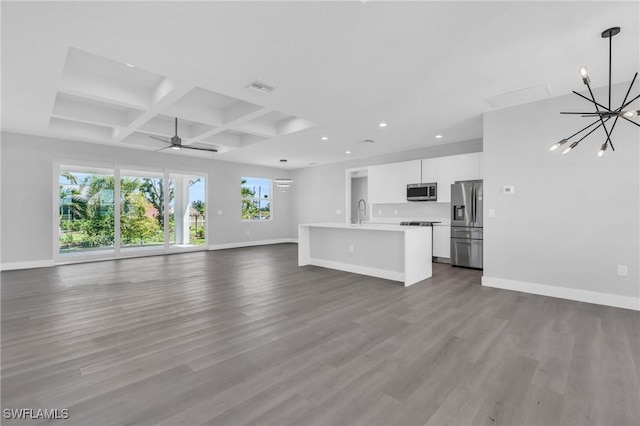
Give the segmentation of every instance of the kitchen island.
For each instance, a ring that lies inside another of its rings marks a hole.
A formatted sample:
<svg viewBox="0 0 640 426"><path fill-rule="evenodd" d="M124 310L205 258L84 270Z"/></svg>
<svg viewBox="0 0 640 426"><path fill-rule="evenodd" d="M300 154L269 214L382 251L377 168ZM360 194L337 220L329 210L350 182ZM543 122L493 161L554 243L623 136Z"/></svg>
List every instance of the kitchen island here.
<svg viewBox="0 0 640 426"><path fill-rule="evenodd" d="M432 227L409 227L405 226L372 224L355 225L338 223L299 224L298 239L298 266L312 265L403 282L404 286L409 286L432 276Z"/></svg>

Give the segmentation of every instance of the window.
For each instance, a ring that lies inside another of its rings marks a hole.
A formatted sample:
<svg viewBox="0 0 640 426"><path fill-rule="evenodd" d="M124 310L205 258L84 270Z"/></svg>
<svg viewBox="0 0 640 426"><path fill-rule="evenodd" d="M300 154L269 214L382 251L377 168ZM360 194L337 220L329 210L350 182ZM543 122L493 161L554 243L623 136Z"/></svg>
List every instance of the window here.
<svg viewBox="0 0 640 426"><path fill-rule="evenodd" d="M241 219L245 221L250 221L271 220L271 179L242 177L241 180Z"/></svg>
<svg viewBox="0 0 640 426"><path fill-rule="evenodd" d="M206 246L206 176L163 171L143 170L115 167L93 167L73 165L59 165L58 181L55 187L59 200L55 219L58 224L56 231L58 243L56 259L85 256L116 257L152 252L158 253L178 251Z"/></svg>

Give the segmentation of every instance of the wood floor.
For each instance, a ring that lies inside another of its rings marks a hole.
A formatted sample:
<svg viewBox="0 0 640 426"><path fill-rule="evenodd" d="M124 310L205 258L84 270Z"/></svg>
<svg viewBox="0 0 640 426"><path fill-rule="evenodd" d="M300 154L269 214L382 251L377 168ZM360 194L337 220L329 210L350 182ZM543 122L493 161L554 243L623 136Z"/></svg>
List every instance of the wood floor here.
<svg viewBox="0 0 640 426"><path fill-rule="evenodd" d="M70 419L52 422L61 424L264 425L561 425L639 425L640 319L638 312L481 287L480 272L434 264L434 277L406 289L389 281L315 267L297 267L297 245L278 245L73 265L2 273L2 408L69 409ZM6 424L27 425L30 421L2 421Z"/></svg>

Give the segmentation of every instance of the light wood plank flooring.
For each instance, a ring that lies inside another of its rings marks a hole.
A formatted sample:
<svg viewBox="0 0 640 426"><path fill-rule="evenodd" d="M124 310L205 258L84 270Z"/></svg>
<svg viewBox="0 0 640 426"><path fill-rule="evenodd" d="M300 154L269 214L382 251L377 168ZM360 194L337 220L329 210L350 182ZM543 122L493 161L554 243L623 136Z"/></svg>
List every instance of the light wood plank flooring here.
<svg viewBox="0 0 640 426"><path fill-rule="evenodd" d="M637 312L481 287L481 272L434 264L434 277L408 288L383 280L310 266L297 268L297 245L278 245L82 264L2 273L2 408L67 408L71 419L53 422L68 425L116 424L307 425L426 425L461 424L484 425L639 425L640 324ZM24 420L3 423L26 425Z"/></svg>

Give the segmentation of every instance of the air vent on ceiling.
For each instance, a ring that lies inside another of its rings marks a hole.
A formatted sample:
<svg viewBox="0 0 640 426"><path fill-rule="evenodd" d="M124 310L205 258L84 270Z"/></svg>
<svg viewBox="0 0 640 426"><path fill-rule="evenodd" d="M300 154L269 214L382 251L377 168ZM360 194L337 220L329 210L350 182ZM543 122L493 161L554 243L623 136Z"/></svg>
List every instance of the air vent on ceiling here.
<svg viewBox="0 0 640 426"><path fill-rule="evenodd" d="M532 102L548 98L552 95L549 87L546 83L541 85L531 87L486 98L486 102L493 108L503 108Z"/></svg>
<svg viewBox="0 0 640 426"><path fill-rule="evenodd" d="M375 141L371 139L365 139L359 142L363 143L375 143Z"/></svg>
<svg viewBox="0 0 640 426"><path fill-rule="evenodd" d="M247 89L260 93L265 94L270 94L279 87L274 84L263 80L257 80L248 86L247 85Z"/></svg>

